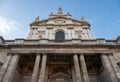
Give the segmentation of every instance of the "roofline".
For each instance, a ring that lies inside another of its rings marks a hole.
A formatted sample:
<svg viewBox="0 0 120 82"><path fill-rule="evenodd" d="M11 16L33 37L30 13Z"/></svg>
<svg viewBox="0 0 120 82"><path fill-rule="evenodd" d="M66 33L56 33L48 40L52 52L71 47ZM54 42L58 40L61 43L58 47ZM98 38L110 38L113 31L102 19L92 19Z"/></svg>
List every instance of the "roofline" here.
<svg viewBox="0 0 120 82"><path fill-rule="evenodd" d="M35 21L30 24L30 26L36 26L33 24L37 23L36 24L48 21L49 20L51 20L57 18L63 18L74 21L81 23L86 23L90 28L90 24L86 21L82 21L71 18L69 18L61 16L56 16L56 17L45 19L41 21ZM39 25L38 24L38 26L39 26Z"/></svg>

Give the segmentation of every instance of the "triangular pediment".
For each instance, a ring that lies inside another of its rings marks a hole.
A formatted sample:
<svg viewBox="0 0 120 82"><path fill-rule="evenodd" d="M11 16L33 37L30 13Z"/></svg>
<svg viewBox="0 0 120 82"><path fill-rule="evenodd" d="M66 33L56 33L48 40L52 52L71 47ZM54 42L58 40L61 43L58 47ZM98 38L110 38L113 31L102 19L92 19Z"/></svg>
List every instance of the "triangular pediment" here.
<svg viewBox="0 0 120 82"><path fill-rule="evenodd" d="M50 18L40 21L35 21L29 25L31 26L35 26L48 25L80 25L81 26L86 25L90 26L90 24L88 22L84 21L76 20L68 17L62 16L56 16L51 18Z"/></svg>
<svg viewBox="0 0 120 82"><path fill-rule="evenodd" d="M70 18L63 16L55 16L57 17L48 18L48 20L52 20L61 19L68 20L72 20L72 18Z"/></svg>

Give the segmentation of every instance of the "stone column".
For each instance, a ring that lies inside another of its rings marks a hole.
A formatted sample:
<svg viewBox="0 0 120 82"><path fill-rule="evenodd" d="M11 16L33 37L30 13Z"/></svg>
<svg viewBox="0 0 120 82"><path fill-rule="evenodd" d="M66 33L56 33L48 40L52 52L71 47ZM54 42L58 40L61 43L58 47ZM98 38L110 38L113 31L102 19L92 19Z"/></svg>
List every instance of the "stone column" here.
<svg viewBox="0 0 120 82"><path fill-rule="evenodd" d="M89 78L86 65L84 55L82 54L81 53L80 58L81 70L82 70L84 82L90 82L89 79Z"/></svg>
<svg viewBox="0 0 120 82"><path fill-rule="evenodd" d="M119 81L120 81L120 75L119 77L120 73L120 69L118 65L116 63L112 53L110 53L109 56L110 61L113 68L116 76Z"/></svg>
<svg viewBox="0 0 120 82"><path fill-rule="evenodd" d="M45 77L45 78L44 82L48 82L48 76L49 70L49 66L46 66Z"/></svg>
<svg viewBox="0 0 120 82"><path fill-rule="evenodd" d="M72 82L76 82L75 71L73 64L71 67L72 75Z"/></svg>
<svg viewBox="0 0 120 82"><path fill-rule="evenodd" d="M32 77L31 82L37 82L38 78L38 73L40 61L40 54L37 54L34 66Z"/></svg>
<svg viewBox="0 0 120 82"><path fill-rule="evenodd" d="M4 76L4 74L5 74L8 67L8 65L12 57L12 55L10 54L8 54L5 62L1 68L0 71L0 82L1 82Z"/></svg>
<svg viewBox="0 0 120 82"><path fill-rule="evenodd" d="M81 78L81 74L79 65L77 53L76 55L75 53L73 57L75 69L76 77L76 82L82 82Z"/></svg>
<svg viewBox="0 0 120 82"><path fill-rule="evenodd" d="M106 54L102 54L101 58L102 62L107 74L110 79L109 78L109 82L118 82L116 76L112 67L111 66L110 62L108 58L108 55Z"/></svg>
<svg viewBox="0 0 120 82"><path fill-rule="evenodd" d="M11 60L8 68L6 72L2 82L12 82L12 79L16 70L17 65L19 60L19 54L14 54L13 56L12 54L12 59Z"/></svg>
<svg viewBox="0 0 120 82"><path fill-rule="evenodd" d="M47 59L47 55L45 54L43 54L41 65L41 68L39 77L39 81L37 82L44 82L45 76L46 63Z"/></svg>

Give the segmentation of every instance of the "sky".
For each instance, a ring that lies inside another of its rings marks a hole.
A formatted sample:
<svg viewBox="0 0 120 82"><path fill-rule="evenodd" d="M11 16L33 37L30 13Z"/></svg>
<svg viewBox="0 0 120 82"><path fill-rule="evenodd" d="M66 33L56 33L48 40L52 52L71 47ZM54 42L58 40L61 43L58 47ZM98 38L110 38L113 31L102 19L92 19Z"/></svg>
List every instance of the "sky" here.
<svg viewBox="0 0 120 82"><path fill-rule="evenodd" d="M4 39L11 40L18 38L26 38L28 34L30 29L29 25L34 21L37 16L41 17L40 18L40 20L47 19L50 13L53 12L55 15L57 12L59 7L61 7L62 8L64 13L66 14L68 12L71 14L73 19L80 20L80 17L83 16L87 22L88 21L91 25L91 29L92 33L95 38L104 38L108 40L115 39L119 36L120 36L120 0L0 0L0 36L4 37Z"/></svg>

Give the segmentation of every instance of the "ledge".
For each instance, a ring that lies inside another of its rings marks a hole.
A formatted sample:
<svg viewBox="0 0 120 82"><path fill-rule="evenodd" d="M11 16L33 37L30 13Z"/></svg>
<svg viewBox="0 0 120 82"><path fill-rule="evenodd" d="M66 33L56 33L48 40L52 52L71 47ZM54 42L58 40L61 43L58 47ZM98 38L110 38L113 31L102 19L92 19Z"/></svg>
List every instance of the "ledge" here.
<svg viewBox="0 0 120 82"><path fill-rule="evenodd" d="M103 38L97 38L96 40L98 44L106 44L106 40Z"/></svg>
<svg viewBox="0 0 120 82"><path fill-rule="evenodd" d="M4 40L3 37L0 37L0 45L42 45L40 44L45 45L103 45L107 46L110 45L108 46L113 45L111 46L115 45L120 46L120 36L115 40L106 40L103 38L89 39L69 39L62 41L57 41L53 39L51 40L44 38L46 39L30 39L18 38L14 40Z"/></svg>

